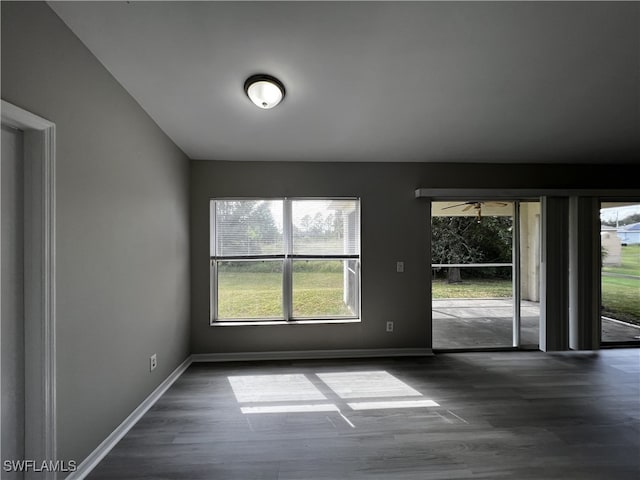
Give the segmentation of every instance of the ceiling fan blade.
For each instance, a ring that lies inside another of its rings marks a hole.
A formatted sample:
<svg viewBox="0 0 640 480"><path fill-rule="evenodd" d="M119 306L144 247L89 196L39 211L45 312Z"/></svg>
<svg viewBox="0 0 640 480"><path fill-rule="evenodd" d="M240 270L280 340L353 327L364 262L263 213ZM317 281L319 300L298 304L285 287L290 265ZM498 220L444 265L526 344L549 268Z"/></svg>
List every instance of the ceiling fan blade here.
<svg viewBox="0 0 640 480"><path fill-rule="evenodd" d="M476 205L472 203L470 204L461 211L464 211L462 212L467 211L475 206ZM479 207L480 206L476 207L479 208Z"/></svg>
<svg viewBox="0 0 640 480"><path fill-rule="evenodd" d="M458 207L465 205L467 205L471 202L464 202L459 204L447 206L448 207L443 207L442 210Z"/></svg>

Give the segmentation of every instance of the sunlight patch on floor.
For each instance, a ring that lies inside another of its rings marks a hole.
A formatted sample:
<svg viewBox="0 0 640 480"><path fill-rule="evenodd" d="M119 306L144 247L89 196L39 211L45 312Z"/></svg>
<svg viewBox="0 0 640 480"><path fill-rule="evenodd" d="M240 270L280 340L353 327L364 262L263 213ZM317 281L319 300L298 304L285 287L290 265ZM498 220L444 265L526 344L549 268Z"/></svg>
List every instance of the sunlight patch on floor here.
<svg viewBox="0 0 640 480"><path fill-rule="evenodd" d="M347 410L358 411L439 407L438 403L433 400L427 399L419 392L387 371L354 371L344 372L315 373L315 383L304 374L283 374L261 375L229 376L228 379L243 414L274 414L336 412L352 429L357 427L342 413ZM334 399L334 403L325 402Z"/></svg>
<svg viewBox="0 0 640 480"><path fill-rule="evenodd" d="M389 409L409 408L432 407L440 406L439 404L432 400L402 400L398 401L382 401L358 402L348 403L348 406L352 409L357 411L360 410Z"/></svg>
<svg viewBox="0 0 640 480"><path fill-rule="evenodd" d="M300 405L283 405L263 406L241 407L242 414L278 413L321 412L331 412L329 411L339 412L338 407L334 404L304 404Z"/></svg>
<svg viewBox="0 0 640 480"><path fill-rule="evenodd" d="M266 375L232 376L228 377L232 388L239 403L260 402L299 401L305 402L315 400L326 400L326 398L313 384L304 374L279 374L277 375Z"/></svg>
<svg viewBox="0 0 640 480"><path fill-rule="evenodd" d="M386 371L364 371L360 372L350 372L318 373L317 376L335 392L341 399L360 398L397 397L412 396L422 396L422 394Z"/></svg>

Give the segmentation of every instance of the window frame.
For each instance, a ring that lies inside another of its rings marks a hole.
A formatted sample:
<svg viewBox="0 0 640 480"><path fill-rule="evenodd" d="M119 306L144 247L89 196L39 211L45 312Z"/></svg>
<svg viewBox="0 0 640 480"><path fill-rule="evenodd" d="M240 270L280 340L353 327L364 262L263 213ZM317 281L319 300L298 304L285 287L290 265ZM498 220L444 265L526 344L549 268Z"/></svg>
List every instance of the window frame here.
<svg viewBox="0 0 640 480"><path fill-rule="evenodd" d="M214 197L209 199L209 268L210 272L209 293L209 316L210 326L290 324L315 323L350 323L361 322L361 198L356 196L330 196L326 197ZM218 263L232 261L260 261L282 261L282 317L236 318L218 318ZM283 254L233 255L217 255L216 206L217 201L282 201L283 211L282 221L283 247ZM352 315L339 316L335 315L304 317L293 316L293 262L301 260L322 260L355 261L356 284L353 302L357 311ZM356 225L357 231L356 254L293 254L293 227L292 206L293 202L306 200L325 201L341 201L348 200L356 202Z"/></svg>

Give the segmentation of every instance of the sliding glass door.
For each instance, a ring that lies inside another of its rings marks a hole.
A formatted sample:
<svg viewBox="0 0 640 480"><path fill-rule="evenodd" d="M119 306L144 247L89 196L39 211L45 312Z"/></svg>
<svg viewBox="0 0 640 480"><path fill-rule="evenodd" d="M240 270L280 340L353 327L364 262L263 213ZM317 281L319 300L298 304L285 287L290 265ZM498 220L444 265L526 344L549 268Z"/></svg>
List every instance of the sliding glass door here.
<svg viewBox="0 0 640 480"><path fill-rule="evenodd" d="M539 202L493 201L433 201L432 206L432 290L433 348L440 350L495 348L509 348L523 346L537 348L539 325Z"/></svg>

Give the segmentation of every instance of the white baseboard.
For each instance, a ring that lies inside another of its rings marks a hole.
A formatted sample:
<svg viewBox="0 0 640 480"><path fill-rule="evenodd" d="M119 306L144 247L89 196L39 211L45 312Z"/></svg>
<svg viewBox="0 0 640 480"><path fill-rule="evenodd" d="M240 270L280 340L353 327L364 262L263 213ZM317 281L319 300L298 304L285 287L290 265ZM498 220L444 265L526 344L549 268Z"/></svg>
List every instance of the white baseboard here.
<svg viewBox="0 0 640 480"><path fill-rule="evenodd" d="M433 356L432 350L428 348L400 348L396 349L356 349L334 350L287 351L254 352L232 353L192 354L192 362L218 362L241 361L280 360L332 359L349 358L401 357L404 356Z"/></svg>
<svg viewBox="0 0 640 480"><path fill-rule="evenodd" d="M65 478L65 480L83 480L97 465L116 445L126 434L159 399L169 388L186 370L192 362L191 355L184 361L147 397L94 451L90 453L84 461L78 465L77 469Z"/></svg>

